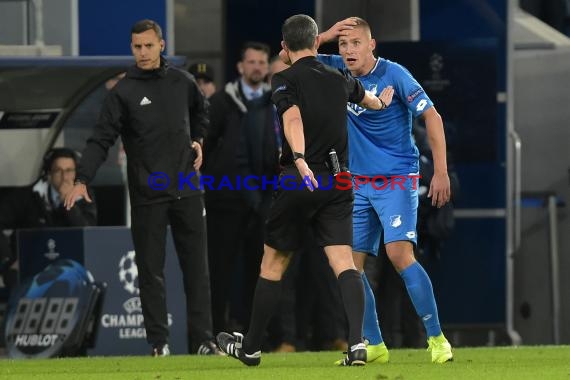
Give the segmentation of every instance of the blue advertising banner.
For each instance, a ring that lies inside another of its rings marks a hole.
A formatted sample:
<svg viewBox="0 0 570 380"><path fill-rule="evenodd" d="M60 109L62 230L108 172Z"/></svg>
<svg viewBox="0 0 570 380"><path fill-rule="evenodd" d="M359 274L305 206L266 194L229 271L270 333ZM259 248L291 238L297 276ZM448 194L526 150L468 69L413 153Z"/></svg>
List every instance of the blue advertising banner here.
<svg viewBox="0 0 570 380"><path fill-rule="evenodd" d="M107 282L107 287L94 348L88 351L89 355L150 355L150 348L147 342L140 303L136 264L134 260L135 254L129 228L101 227L85 229L85 265L97 281ZM169 346L173 354L187 354L186 310L182 279L171 235L167 234L165 273L170 336Z"/></svg>
<svg viewBox="0 0 570 380"><path fill-rule="evenodd" d="M83 228L54 228L52 229L30 229L17 231L17 244L19 264L19 282L20 284L42 271L45 267L59 259L70 259L83 264Z"/></svg>

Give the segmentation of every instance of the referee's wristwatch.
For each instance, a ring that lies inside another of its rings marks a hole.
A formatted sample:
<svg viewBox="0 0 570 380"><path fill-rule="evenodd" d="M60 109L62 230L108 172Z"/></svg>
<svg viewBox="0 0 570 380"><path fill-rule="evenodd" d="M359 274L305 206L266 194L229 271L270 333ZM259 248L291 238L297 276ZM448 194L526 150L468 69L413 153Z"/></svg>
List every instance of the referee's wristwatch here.
<svg viewBox="0 0 570 380"><path fill-rule="evenodd" d="M305 157L303 153L296 152L293 152L293 159L294 163L297 159L303 159L304 161Z"/></svg>

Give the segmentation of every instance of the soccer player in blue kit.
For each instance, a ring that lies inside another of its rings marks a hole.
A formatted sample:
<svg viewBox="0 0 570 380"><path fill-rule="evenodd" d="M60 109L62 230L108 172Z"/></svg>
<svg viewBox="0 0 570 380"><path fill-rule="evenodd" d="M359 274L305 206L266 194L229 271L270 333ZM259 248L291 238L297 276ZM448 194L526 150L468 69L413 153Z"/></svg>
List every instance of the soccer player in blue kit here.
<svg viewBox="0 0 570 380"><path fill-rule="evenodd" d="M422 117L426 125L430 147L433 153L435 171L428 194L434 206L441 207L450 200L450 181L447 173L446 146L442 119L422 87L404 67L394 62L374 56L375 43L367 22L357 16L340 21L320 35L322 43L338 38L339 55L319 55L319 60L338 69L347 70L362 82L365 89L375 94L387 86L394 86L394 99L387 109L381 112L365 109L355 104L348 103L349 143L349 167L354 179L353 242L353 257L356 267L362 274L366 297L363 334L368 341L368 362L388 362L389 353L383 341L379 327L374 295L364 272L364 263L367 255L377 256L382 228L384 232L384 243L388 257L402 278L413 304L425 327L432 363L444 363L452 360L453 356L450 344L442 333L431 282L428 275L414 257L414 246L417 242L416 229L418 201L417 178L419 171L419 154L412 137L412 118ZM405 183L403 188L398 185L394 186L396 181Z"/></svg>

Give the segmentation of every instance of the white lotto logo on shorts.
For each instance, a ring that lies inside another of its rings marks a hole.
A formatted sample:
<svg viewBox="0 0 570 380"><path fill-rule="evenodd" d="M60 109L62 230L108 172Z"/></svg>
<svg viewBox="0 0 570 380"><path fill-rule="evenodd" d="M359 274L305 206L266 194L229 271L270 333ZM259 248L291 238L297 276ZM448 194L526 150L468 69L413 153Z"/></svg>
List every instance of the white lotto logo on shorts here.
<svg viewBox="0 0 570 380"><path fill-rule="evenodd" d="M138 270L135 261L135 251L131 249L127 254L122 256L119 263L119 279L125 290L131 294L135 295L139 295L138 280Z"/></svg>

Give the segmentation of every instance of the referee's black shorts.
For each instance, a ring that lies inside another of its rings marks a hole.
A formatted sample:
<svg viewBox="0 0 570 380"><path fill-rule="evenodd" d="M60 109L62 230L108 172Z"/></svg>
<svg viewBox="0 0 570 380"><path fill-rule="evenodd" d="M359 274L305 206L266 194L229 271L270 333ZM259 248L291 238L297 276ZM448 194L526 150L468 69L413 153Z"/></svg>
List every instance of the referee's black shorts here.
<svg viewBox="0 0 570 380"><path fill-rule="evenodd" d="M335 187L336 181L326 169L317 171L309 165L313 171L320 187L311 192L302 185L303 181L295 167L285 168L281 174L278 189L275 194L266 224L265 244L280 251L294 251L301 248L304 231L308 228L312 228L317 242L319 246L342 245L352 245L352 216L354 195L351 188L347 190L340 190Z"/></svg>

